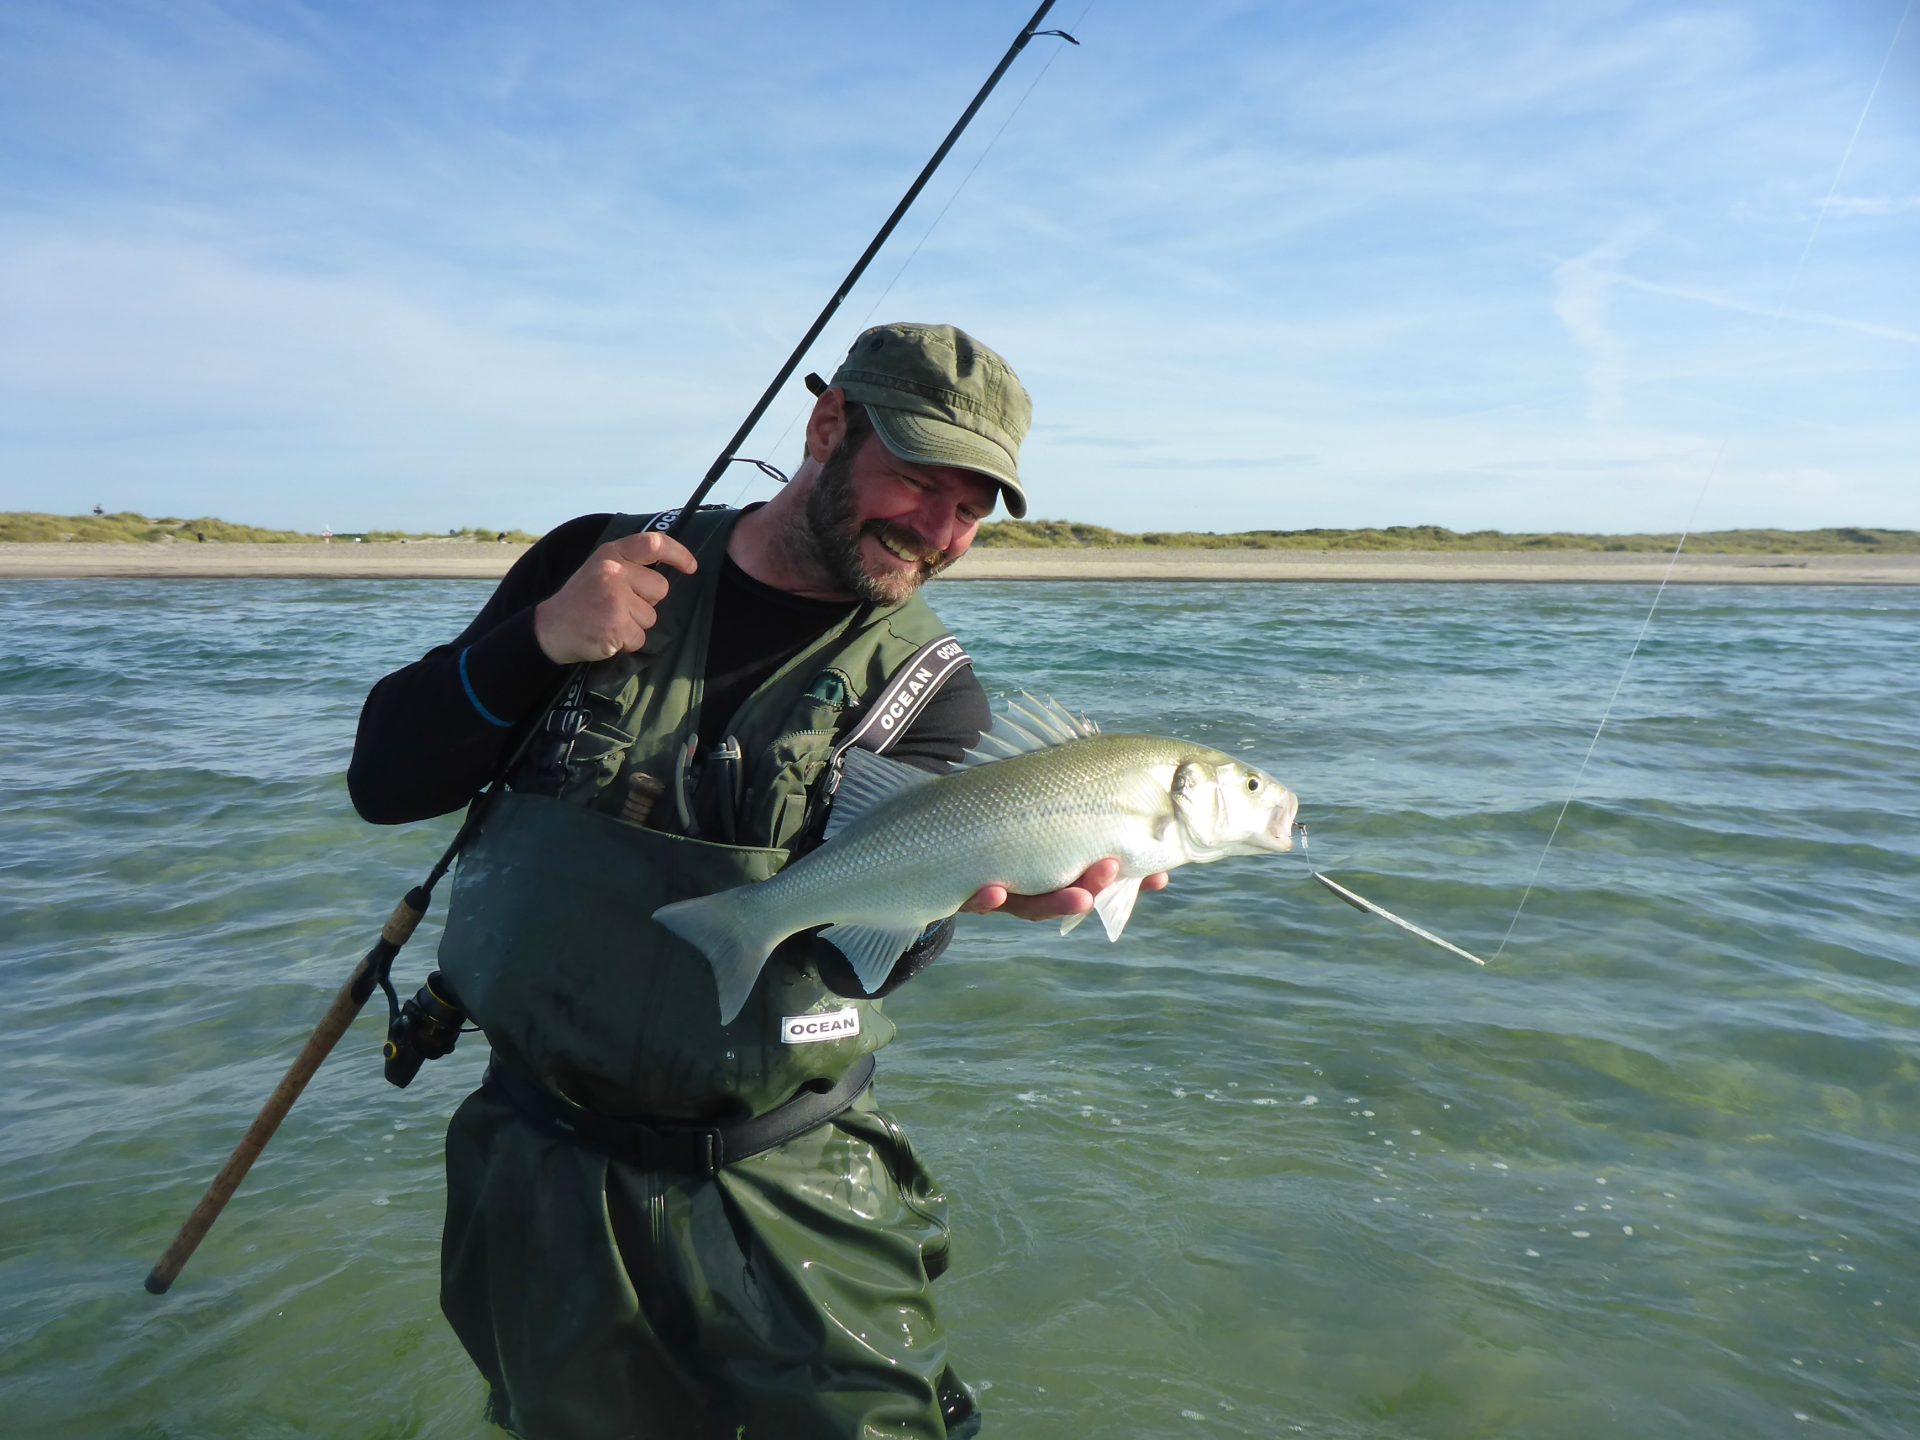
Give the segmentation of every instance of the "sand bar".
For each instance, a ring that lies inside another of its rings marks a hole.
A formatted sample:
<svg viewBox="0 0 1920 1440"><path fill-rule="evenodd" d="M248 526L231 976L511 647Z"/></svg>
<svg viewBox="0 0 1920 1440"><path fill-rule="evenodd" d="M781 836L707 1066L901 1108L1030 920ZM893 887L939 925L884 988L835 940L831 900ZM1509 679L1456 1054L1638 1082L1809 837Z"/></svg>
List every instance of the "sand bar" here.
<svg viewBox="0 0 1920 1440"><path fill-rule="evenodd" d="M1920 554L1852 555L1684 555L1668 575L1667 555L1601 552L1475 552L1101 549L1026 549L981 547L964 557L949 574L954 580L1367 582L1658 583L1665 574L1671 583L1920 585ZM451 541L371 544L89 543L0 544L0 578L184 578L497 579L526 546Z"/></svg>

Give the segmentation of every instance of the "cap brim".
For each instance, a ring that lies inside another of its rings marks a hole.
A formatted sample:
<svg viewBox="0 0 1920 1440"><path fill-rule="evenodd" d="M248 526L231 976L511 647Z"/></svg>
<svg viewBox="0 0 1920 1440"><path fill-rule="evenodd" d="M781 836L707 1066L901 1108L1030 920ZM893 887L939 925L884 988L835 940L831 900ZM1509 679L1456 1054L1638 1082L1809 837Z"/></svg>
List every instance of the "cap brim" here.
<svg viewBox="0 0 1920 1440"><path fill-rule="evenodd" d="M1014 518L1024 518L1027 508L1026 496L1011 458L1002 447L982 436L951 423L897 409L870 404L867 408L877 433L889 451L900 458L922 464L951 466L973 471L995 482L1001 489L1007 511Z"/></svg>

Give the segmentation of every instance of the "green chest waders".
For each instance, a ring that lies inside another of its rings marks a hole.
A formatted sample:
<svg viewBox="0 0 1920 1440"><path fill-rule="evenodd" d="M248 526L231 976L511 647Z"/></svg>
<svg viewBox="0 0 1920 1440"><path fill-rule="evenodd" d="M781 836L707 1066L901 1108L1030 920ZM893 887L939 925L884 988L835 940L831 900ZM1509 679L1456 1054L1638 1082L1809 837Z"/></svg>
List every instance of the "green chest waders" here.
<svg viewBox="0 0 1920 1440"><path fill-rule="evenodd" d="M618 1435L814 1437L945 1436L936 1386L946 1361L928 1287L947 1259L943 1198L869 1093L816 1130L708 1176L654 1170L542 1132L490 1090L466 1101L450 1129L442 1307L494 1390L495 1417L536 1440ZM750 844L719 844L622 820L619 803L635 771L668 780L698 716L713 595L733 514L700 514L687 535L703 569L677 578L644 654L591 667L559 771L518 777L459 860L440 955L441 968L504 1064L595 1113L670 1121L720 1121L767 1114L802 1090L828 1087L894 1034L878 1002L842 998L823 985L800 938L774 955L743 1011L723 1027L707 960L651 919L662 904L770 877L784 864L845 716L880 691L891 672L943 632L923 601L854 613L776 671L732 717L743 758L731 828ZM618 519L606 538L638 528Z"/></svg>

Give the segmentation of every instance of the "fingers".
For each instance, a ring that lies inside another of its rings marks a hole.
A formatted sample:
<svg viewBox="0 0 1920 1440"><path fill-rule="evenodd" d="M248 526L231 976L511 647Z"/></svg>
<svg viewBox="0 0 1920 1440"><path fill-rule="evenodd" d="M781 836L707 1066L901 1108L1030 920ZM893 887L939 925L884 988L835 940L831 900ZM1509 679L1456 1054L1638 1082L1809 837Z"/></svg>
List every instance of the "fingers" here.
<svg viewBox="0 0 1920 1440"><path fill-rule="evenodd" d="M1004 911L1019 918L1032 921L1056 920L1088 912L1093 908L1093 893L1079 886L1069 886L1046 894L1031 896L1009 895Z"/></svg>
<svg viewBox="0 0 1920 1440"><path fill-rule="evenodd" d="M646 567L667 566L687 574L693 574L697 568L695 557L678 541L661 532L648 531L629 535L600 547L595 557L609 556L630 565Z"/></svg>
<svg viewBox="0 0 1920 1440"><path fill-rule="evenodd" d="M1107 857L1094 863L1083 875L1073 882L1073 886L1095 893L1112 883L1119 875L1121 863L1117 858Z"/></svg>
<svg viewBox="0 0 1920 1440"><path fill-rule="evenodd" d="M599 547L556 593L535 608L535 636L544 654L557 664L604 660L617 653L639 651L658 618L658 606L669 593L670 580L657 566L666 566L691 575L698 563L682 544L654 531L622 537Z"/></svg>
<svg viewBox="0 0 1920 1440"><path fill-rule="evenodd" d="M1097 862L1072 883L1055 891L1037 895L1011 894L1005 885L995 884L983 887L960 908L967 913L988 913L999 911L1026 920L1052 920L1085 913L1093 908L1095 895L1119 878L1121 861L1109 856ZM1141 878L1142 890L1157 891L1165 889L1169 878L1164 871Z"/></svg>
<svg viewBox="0 0 1920 1440"><path fill-rule="evenodd" d="M977 891L975 895L961 906L961 911L965 913L989 913L1004 906L1010 894L1003 885L988 885Z"/></svg>
<svg viewBox="0 0 1920 1440"><path fill-rule="evenodd" d="M1057 919L1091 910L1093 903L1092 894L1083 888L1071 886L1041 895L1020 895L1010 893L1005 886L996 884L984 887L960 908L967 913L988 913L999 911L1021 919L1034 920Z"/></svg>

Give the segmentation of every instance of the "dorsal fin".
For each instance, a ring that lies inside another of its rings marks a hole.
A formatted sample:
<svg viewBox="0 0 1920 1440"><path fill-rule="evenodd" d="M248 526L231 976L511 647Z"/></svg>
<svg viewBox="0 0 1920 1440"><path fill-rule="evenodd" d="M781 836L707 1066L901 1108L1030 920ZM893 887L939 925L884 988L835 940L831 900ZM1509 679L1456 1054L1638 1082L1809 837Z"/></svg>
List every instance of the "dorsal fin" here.
<svg viewBox="0 0 1920 1440"><path fill-rule="evenodd" d="M964 764L972 765L983 764L1093 736L1099 733L1097 724L1083 716L1076 716L1051 700L1039 700L1027 692L1021 692L1021 698L1004 700L1001 709L995 714L992 727L967 754Z"/></svg>

